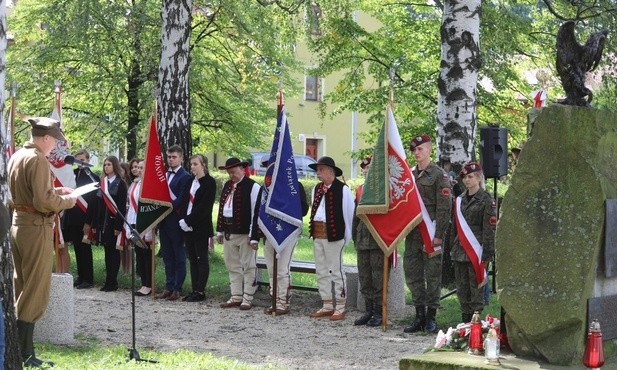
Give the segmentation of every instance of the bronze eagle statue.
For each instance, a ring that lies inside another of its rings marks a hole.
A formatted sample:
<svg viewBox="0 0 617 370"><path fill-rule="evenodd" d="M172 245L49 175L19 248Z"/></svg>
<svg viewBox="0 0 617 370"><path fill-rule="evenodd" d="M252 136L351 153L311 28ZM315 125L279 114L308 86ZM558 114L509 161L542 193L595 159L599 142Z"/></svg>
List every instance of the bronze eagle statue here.
<svg viewBox="0 0 617 370"><path fill-rule="evenodd" d="M556 45L557 56L556 59L556 67L566 94L566 99L560 101L562 104L588 107L593 99L593 93L584 85L586 73L594 70L599 65L608 31L606 29L592 34L588 39L584 45L579 44L574 33L575 21L567 21L561 25L557 34Z"/></svg>

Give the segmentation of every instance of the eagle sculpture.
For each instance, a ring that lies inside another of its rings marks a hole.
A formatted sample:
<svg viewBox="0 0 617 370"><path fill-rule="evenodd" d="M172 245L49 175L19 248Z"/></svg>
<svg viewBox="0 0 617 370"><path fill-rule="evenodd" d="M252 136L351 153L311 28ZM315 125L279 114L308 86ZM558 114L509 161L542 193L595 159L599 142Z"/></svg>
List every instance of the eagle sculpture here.
<svg viewBox="0 0 617 370"><path fill-rule="evenodd" d="M559 75L566 95L566 99L559 102L563 104L588 107L592 101L593 95L591 91L584 85L586 73L595 69L599 65L608 31L606 29L592 34L584 45L579 44L574 33L575 21L567 21L561 25L557 34L556 49L557 49L556 66Z"/></svg>

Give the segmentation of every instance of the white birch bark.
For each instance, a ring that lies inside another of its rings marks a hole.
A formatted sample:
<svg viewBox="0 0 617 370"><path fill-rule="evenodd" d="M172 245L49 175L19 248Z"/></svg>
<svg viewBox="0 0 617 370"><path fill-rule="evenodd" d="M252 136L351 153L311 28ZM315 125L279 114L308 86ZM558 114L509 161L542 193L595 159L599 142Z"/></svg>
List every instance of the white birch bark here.
<svg viewBox="0 0 617 370"><path fill-rule="evenodd" d="M479 45L480 21L481 0L445 0L441 30L442 51L441 56L440 74L438 84L439 89L437 113L437 161L445 161L458 165L476 159L474 139L477 131L476 108L476 87L481 60Z"/></svg>
<svg viewBox="0 0 617 370"><path fill-rule="evenodd" d="M190 107L189 84L190 49L191 18L192 0L163 0L162 19L161 52L159 71L158 119L159 123L159 135L164 151L172 145L177 144L184 148L185 164L191 152L192 143L190 129Z"/></svg>

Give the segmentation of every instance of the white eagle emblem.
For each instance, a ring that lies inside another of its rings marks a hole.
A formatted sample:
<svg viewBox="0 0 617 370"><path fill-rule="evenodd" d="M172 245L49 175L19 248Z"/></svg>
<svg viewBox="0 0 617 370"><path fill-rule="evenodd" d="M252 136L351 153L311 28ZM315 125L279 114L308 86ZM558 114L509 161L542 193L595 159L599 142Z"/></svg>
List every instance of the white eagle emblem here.
<svg viewBox="0 0 617 370"><path fill-rule="evenodd" d="M398 157L394 155L388 155L388 165L390 177L389 178L390 198L390 202L394 203L404 196L406 192L406 188L411 182L411 178L402 179L405 172L404 168L400 161Z"/></svg>

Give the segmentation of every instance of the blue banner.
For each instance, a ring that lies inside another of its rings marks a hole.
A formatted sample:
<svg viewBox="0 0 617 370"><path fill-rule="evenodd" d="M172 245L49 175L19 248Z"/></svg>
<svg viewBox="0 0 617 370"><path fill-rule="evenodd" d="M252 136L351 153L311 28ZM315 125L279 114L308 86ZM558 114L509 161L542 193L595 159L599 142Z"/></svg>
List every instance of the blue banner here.
<svg viewBox="0 0 617 370"><path fill-rule="evenodd" d="M265 179L266 186L262 186L262 195L260 207L258 224L268 241L279 253L286 248L294 246L302 230L302 218L301 197L305 195L300 193L295 163L287 121L284 106L278 116L270 158L266 172Z"/></svg>

